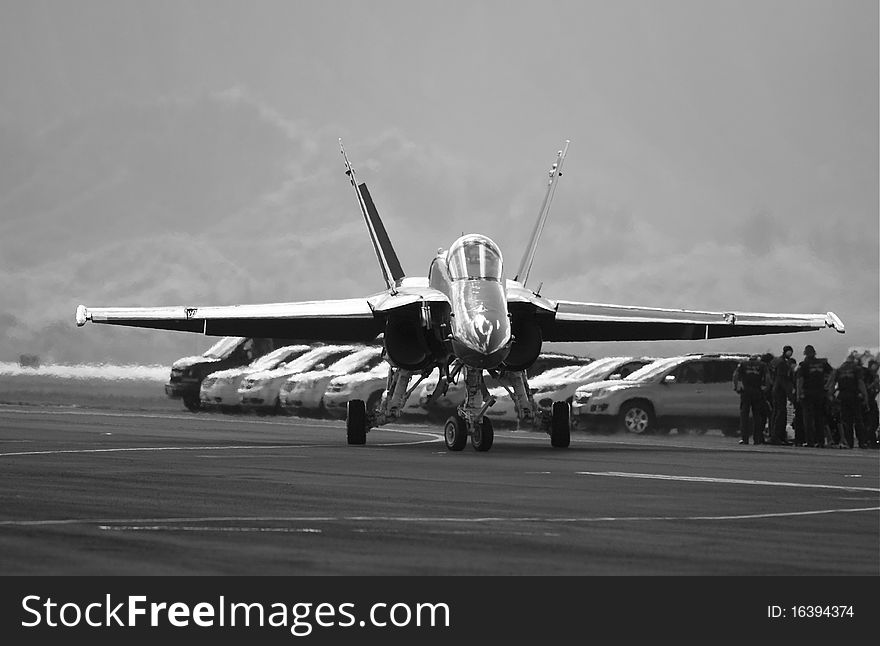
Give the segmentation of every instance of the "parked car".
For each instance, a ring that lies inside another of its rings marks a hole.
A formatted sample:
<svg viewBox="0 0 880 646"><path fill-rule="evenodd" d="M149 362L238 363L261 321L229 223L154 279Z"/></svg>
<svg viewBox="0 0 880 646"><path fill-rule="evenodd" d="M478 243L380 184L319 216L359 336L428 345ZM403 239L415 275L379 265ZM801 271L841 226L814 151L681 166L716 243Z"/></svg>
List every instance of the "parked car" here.
<svg viewBox="0 0 880 646"><path fill-rule="evenodd" d="M580 366L571 366L549 370L529 380L529 386L538 411L550 415L554 401L566 401L570 403L575 392L580 385L607 380L620 380L655 360L647 357L616 356L600 358L586 365ZM487 415L494 419L503 419L509 421L517 421L517 416L513 400L504 387L491 388L489 393L496 397L496 403L487 410Z"/></svg>
<svg viewBox="0 0 880 646"><path fill-rule="evenodd" d="M438 396L434 401L429 400L440 378L436 375L432 375L414 392L405 408L405 412L415 412L415 408L420 407L423 413L439 419L445 419L465 400L465 386L461 378L455 383L449 385L445 394ZM541 353L532 366L528 369L527 374L530 382L539 375L554 369L566 367L580 367L592 363L592 358L560 353ZM504 392L499 382L490 375L486 375L484 380L488 389L499 388Z"/></svg>
<svg viewBox="0 0 880 646"><path fill-rule="evenodd" d="M631 374L623 380L597 382L579 387L575 393L572 405L572 417L576 426L597 430L617 429L634 433L669 432L673 427L680 430L718 428L726 435L737 435L739 420L739 397L733 388L732 377L736 366L749 355L738 354L696 354L660 359Z"/></svg>
<svg viewBox="0 0 880 646"><path fill-rule="evenodd" d="M243 379L250 374L283 367L314 348L310 345L289 345L277 349L257 359L246 366L226 369L210 373L201 383L199 395L202 408L218 408L223 411L230 411L240 408L240 396L238 389Z"/></svg>
<svg viewBox="0 0 880 646"><path fill-rule="evenodd" d="M389 363L382 361L371 370L342 375L334 376L328 384L323 396L324 410L328 416L344 420L347 412L347 404L349 400L358 399L366 402L367 411L371 410L379 401L386 388L388 377Z"/></svg>
<svg viewBox="0 0 880 646"><path fill-rule="evenodd" d="M279 394L281 406L286 412L296 415L313 415L322 413L324 408L323 399L328 385L335 376L367 372L383 362L383 349L379 346L368 346L340 359L323 369L291 375L283 385Z"/></svg>
<svg viewBox="0 0 880 646"><path fill-rule="evenodd" d="M187 409L196 412L200 407L200 387L203 380L210 373L228 368L243 366L279 347L287 345L289 341L267 338L223 337L201 355L183 357L175 361L171 367L169 382L165 384L166 395L171 398L180 398Z"/></svg>
<svg viewBox="0 0 880 646"><path fill-rule="evenodd" d="M322 369L336 361L355 352L364 346L355 345L326 345L315 347L283 367L253 373L243 378L238 390L242 410L264 414L282 412L280 401L281 387L291 375L318 369Z"/></svg>

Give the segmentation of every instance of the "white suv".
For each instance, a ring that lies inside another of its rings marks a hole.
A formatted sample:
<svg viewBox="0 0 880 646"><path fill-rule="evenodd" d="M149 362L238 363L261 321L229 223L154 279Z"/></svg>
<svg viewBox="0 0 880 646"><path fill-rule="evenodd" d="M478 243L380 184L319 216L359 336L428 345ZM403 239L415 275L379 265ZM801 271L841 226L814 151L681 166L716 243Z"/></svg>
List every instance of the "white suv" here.
<svg viewBox="0 0 880 646"><path fill-rule="evenodd" d="M709 428L721 429L725 435L737 435L739 422L739 397L733 388L732 378L735 367L749 356L738 354L691 354L682 356L660 359L631 374L622 380L598 382L581 386L575 393L572 404L572 419L576 428L612 430L616 429L636 433L668 432L672 428L705 430Z"/></svg>

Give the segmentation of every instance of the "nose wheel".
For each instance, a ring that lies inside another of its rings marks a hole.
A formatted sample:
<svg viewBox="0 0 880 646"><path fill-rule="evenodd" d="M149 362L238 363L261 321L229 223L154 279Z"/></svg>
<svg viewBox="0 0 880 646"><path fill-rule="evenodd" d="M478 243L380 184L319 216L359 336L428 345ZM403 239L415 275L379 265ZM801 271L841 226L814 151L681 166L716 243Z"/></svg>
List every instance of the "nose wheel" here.
<svg viewBox="0 0 880 646"><path fill-rule="evenodd" d="M446 422L444 429L444 437L447 448L451 451L462 451L467 442L467 425L465 420L460 414L456 413L455 415L449 417Z"/></svg>
<svg viewBox="0 0 880 646"><path fill-rule="evenodd" d="M491 420L484 416L479 423L475 424L471 437L472 446L476 451L481 452L488 451L492 446L494 439L494 432Z"/></svg>

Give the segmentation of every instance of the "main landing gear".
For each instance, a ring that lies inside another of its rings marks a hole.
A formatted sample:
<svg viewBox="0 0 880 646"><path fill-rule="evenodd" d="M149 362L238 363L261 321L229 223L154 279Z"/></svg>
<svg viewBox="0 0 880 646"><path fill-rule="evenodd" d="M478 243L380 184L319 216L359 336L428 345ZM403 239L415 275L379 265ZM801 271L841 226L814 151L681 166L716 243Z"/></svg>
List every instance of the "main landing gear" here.
<svg viewBox="0 0 880 646"><path fill-rule="evenodd" d="M444 440L449 451L462 451L470 438L472 447L479 452L489 451L494 442L494 427L486 412L497 401L489 392L484 382L482 369L476 369L457 364L453 369L442 370L436 389L443 393L451 381L463 373L466 395L465 401L444 425ZM346 428L348 445L364 445L369 429L386 424L400 417L407 400L414 390L433 370L424 371L412 387L409 383L418 372L390 367L386 390L376 404L369 407L361 400L350 400L347 405ZM570 405L564 401L555 402L550 413L538 412L529 389L525 371L503 371L495 375L513 399L519 421L533 424L546 429L554 448L567 448L570 443Z"/></svg>

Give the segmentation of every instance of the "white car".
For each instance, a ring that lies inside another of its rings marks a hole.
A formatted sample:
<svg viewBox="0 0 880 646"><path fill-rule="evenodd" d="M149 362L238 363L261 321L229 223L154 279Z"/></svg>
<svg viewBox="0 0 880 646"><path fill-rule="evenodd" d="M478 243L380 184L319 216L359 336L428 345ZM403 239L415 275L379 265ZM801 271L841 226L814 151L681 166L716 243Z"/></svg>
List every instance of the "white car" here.
<svg viewBox="0 0 880 646"><path fill-rule="evenodd" d="M261 413L282 413L280 402L281 387L291 375L323 368L363 348L357 345L324 345L312 349L283 367L252 373L243 378L239 387L240 405L243 410Z"/></svg>
<svg viewBox="0 0 880 646"><path fill-rule="evenodd" d="M342 419L346 418L348 401L356 399L364 401L369 412L381 398L387 386L389 363L382 361L369 371L336 376L331 379L324 393L323 400L326 414L335 418Z"/></svg>
<svg viewBox="0 0 880 646"><path fill-rule="evenodd" d="M434 375L427 379L413 394L404 410L407 413L418 413L417 408L421 408L421 414L440 418L444 418L452 413L465 400L465 387L461 378L455 383L449 385L446 392L431 402L430 398L438 382L438 376ZM579 367L589 365L594 362L591 358L561 353L541 353L534 363L527 372L530 381L549 371L558 369ZM502 393L506 393L497 381L490 375L485 375L485 382L490 391L494 388L500 389Z"/></svg>
<svg viewBox="0 0 880 646"><path fill-rule="evenodd" d="M536 413L550 415L554 401L570 401L576 389L583 384L609 379L619 379L651 362L649 358L625 357L608 357L598 359L585 366L567 366L546 371L528 382L537 409ZM502 386L490 389L490 394L496 398L496 402L486 412L491 419L518 422L515 405L507 390Z"/></svg>
<svg viewBox="0 0 880 646"><path fill-rule="evenodd" d="M236 410L240 405L240 396L238 389L243 379L250 374L282 367L311 350L314 346L306 345L289 345L277 349L255 360L247 366L232 368L211 373L202 381L199 395L202 408L208 409L215 408L225 411Z"/></svg>
<svg viewBox="0 0 880 646"><path fill-rule="evenodd" d="M554 401L567 401L571 403L575 391L582 385L607 380L619 380L653 362L655 358L623 356L600 358L585 366L578 367L568 371L549 371L529 381L530 390L538 410L550 415ZM495 392L489 391L500 400L488 411L490 415L515 420L516 415L513 403L506 390L500 388Z"/></svg>
<svg viewBox="0 0 880 646"><path fill-rule="evenodd" d="M320 413L323 409L323 397L329 383L336 376L367 372L383 362L383 348L379 346L370 346L361 349L337 361L323 369L291 375L281 388L279 396L281 406L286 412L296 415L312 415Z"/></svg>
<svg viewBox="0 0 880 646"><path fill-rule="evenodd" d="M597 430L612 430L616 428L630 433L667 433L672 427L681 430L717 428L727 435L736 435L739 427L739 397L733 388L732 377L737 365L749 356L741 354L693 353L687 355L659 359L621 380L597 382L577 388L572 405L572 420L578 425Z"/></svg>

